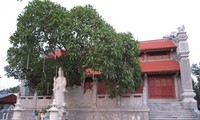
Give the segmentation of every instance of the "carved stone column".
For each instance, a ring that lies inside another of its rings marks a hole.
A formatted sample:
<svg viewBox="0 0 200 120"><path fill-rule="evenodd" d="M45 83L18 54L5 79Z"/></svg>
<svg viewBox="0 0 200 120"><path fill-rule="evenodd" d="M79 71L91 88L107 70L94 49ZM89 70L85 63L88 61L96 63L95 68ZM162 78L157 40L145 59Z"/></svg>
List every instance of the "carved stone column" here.
<svg viewBox="0 0 200 120"><path fill-rule="evenodd" d="M146 107L147 107L148 91L148 80L147 82L148 78L146 73L144 76L144 81L143 94L143 106Z"/></svg>
<svg viewBox="0 0 200 120"><path fill-rule="evenodd" d="M192 87L192 82L191 73L190 62L188 57L189 55L189 48L187 40L188 36L187 36L186 32L182 31L179 31L176 38L175 37L175 41L177 45L177 55L179 59L180 69L181 80L182 90L182 95L181 93L182 99L182 103L185 108L188 108L189 106L189 102L196 104L196 100L194 99L195 95L194 91Z"/></svg>

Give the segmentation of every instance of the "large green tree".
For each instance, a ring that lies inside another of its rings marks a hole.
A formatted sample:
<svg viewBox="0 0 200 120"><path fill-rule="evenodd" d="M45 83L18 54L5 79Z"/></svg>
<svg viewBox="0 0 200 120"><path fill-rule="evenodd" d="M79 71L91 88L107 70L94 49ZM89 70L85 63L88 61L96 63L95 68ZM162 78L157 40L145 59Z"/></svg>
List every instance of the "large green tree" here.
<svg viewBox="0 0 200 120"><path fill-rule="evenodd" d="M140 51L139 53L138 41L134 39L131 33L117 33L114 28L103 20L102 18L92 6L88 5L84 6L85 7L79 6L73 8L69 11L60 5L47 0L43 1L35 0L28 4L23 13L20 14L18 18L17 29L14 34L10 38L10 42L12 46L7 53L7 60L9 65L5 67L8 76L14 76L16 79L27 80L27 85L33 89L35 89L41 94L45 94L52 89L53 78L56 74L57 67L63 67L69 85L80 85L83 81L85 77L85 71L88 67L94 70L102 71L102 75L100 77L107 88L112 98L126 94L129 90L134 91L140 86L141 80L141 71L138 58ZM63 56L56 56L57 51L61 52Z"/></svg>
<svg viewBox="0 0 200 120"><path fill-rule="evenodd" d="M196 77L197 81L194 82L193 80L193 87L196 94L195 98L197 101L198 107L200 110L200 63L196 64L192 64L192 67L191 67L193 75Z"/></svg>

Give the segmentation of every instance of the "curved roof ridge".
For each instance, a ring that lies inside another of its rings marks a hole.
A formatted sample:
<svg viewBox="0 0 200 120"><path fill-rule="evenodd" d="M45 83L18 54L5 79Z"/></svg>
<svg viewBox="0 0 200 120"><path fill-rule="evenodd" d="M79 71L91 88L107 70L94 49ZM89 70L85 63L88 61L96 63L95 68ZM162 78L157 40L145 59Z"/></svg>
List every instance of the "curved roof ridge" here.
<svg viewBox="0 0 200 120"><path fill-rule="evenodd" d="M162 38L163 39L158 39L146 40L139 41L139 43L146 42L155 42L166 41L170 40L171 41L170 39Z"/></svg>
<svg viewBox="0 0 200 120"><path fill-rule="evenodd" d="M139 45L141 51L154 50L170 49L175 49L176 47L176 46L172 40L164 39L159 39L155 40L143 41L139 43L140 47Z"/></svg>

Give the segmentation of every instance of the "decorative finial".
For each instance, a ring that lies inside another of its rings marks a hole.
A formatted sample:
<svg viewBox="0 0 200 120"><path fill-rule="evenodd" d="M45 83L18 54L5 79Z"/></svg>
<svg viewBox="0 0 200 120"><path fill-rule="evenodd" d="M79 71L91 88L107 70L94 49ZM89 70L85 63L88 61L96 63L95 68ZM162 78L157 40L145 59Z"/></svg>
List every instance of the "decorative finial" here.
<svg viewBox="0 0 200 120"><path fill-rule="evenodd" d="M183 25L177 28L178 29L178 33L185 32L185 26Z"/></svg>

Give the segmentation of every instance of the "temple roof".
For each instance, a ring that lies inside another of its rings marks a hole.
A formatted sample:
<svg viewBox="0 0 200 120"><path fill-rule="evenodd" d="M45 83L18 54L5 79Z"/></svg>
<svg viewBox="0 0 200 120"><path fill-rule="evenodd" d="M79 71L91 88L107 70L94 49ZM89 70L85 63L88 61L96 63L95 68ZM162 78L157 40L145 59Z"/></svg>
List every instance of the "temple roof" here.
<svg viewBox="0 0 200 120"><path fill-rule="evenodd" d="M7 94L0 94L0 104L15 104L16 102L17 96L14 94L9 93Z"/></svg>
<svg viewBox="0 0 200 120"><path fill-rule="evenodd" d="M94 71L90 68L89 68L87 69L86 70L86 75L94 75L92 74L97 75L101 75L102 72L98 71Z"/></svg>
<svg viewBox="0 0 200 120"><path fill-rule="evenodd" d="M140 46L139 46L141 51L154 50L169 49L175 49L176 47L176 46L173 42L172 40L163 39L160 39L156 40L142 41L140 42Z"/></svg>
<svg viewBox="0 0 200 120"><path fill-rule="evenodd" d="M156 61L140 62L140 63L142 71L142 73L155 73L170 72L178 72L180 71L180 67L178 62L174 60L164 60L162 61Z"/></svg>
<svg viewBox="0 0 200 120"><path fill-rule="evenodd" d="M143 74L154 73L159 73L174 72L178 72L180 71L180 67L178 62L174 60L165 60L161 61L156 61L140 62L140 63L142 71ZM100 75L102 72L98 71L93 71L93 70L89 68L87 69L86 70L86 75L92 75L92 74L96 75Z"/></svg>

